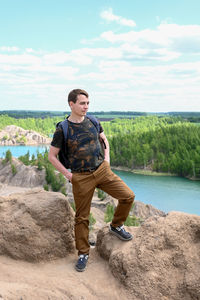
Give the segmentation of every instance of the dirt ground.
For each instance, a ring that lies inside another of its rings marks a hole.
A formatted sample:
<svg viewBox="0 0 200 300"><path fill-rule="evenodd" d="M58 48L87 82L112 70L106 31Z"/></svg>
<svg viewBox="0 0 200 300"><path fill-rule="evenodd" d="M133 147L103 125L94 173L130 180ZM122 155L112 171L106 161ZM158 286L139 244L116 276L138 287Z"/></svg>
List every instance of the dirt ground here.
<svg viewBox="0 0 200 300"><path fill-rule="evenodd" d="M66 299L79 300L102 299L107 300L130 299L124 288L112 274L109 268L108 262L101 258L94 247L91 248L89 260L87 265L87 269L83 272L77 272L74 267L77 260L77 254L73 254L69 255L65 258L47 262L31 263L19 260L15 260L9 257L4 256L0 256L0 300L68 300ZM23 193L30 189L1 184L0 189L0 195L5 196L15 193Z"/></svg>
<svg viewBox="0 0 200 300"><path fill-rule="evenodd" d="M94 248L91 250L87 268L84 272L77 272L74 267L77 259L77 255L73 254L63 259L60 259L49 262L33 264L27 262L14 260L10 258L3 256L0 257L0 299L9 300L47 300L55 300L76 299L80 300L101 299L113 300L122 299L129 299L123 286L114 278L109 269L108 263L100 257Z"/></svg>

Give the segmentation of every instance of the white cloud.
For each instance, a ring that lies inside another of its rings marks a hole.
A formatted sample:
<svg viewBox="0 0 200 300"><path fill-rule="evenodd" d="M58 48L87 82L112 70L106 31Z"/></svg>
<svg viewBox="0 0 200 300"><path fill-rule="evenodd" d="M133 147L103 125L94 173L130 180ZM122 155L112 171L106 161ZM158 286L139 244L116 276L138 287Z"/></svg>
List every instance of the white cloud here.
<svg viewBox="0 0 200 300"><path fill-rule="evenodd" d="M118 59L122 57L122 53L121 49L113 47L108 47L110 48L84 48L73 50L69 53L63 52L52 53L44 55L43 58L46 64L55 64L55 65L59 64L63 64L72 62L77 64L81 66L91 65L93 62L93 60L99 58L97 57L102 57L110 59Z"/></svg>
<svg viewBox="0 0 200 300"><path fill-rule="evenodd" d="M0 63L12 65L26 65L35 64L39 64L41 63L41 59L38 57L33 55L25 54L16 54L12 55L10 54L8 55L4 54L0 54Z"/></svg>
<svg viewBox="0 0 200 300"><path fill-rule="evenodd" d="M167 37L171 38L175 37L183 37L188 36L199 37L200 33L200 26L198 25L183 25L173 24L161 23L158 27L158 31L163 34Z"/></svg>
<svg viewBox="0 0 200 300"><path fill-rule="evenodd" d="M0 49L0 51L7 52L14 52L19 51L19 48L15 46L10 47L6 46L1 46Z"/></svg>
<svg viewBox="0 0 200 300"><path fill-rule="evenodd" d="M0 75L0 81L5 84L30 86L30 84L37 83L42 86L49 84L53 86L59 83L62 84L69 82L77 82L90 84L91 82L99 88L103 86L110 88L119 85L122 89L128 86L130 90L137 87L138 88L147 87L151 89L164 87L163 91L174 86L181 87L185 85L197 85L200 75L200 62L186 63L166 65L159 65L157 62L154 66L137 65L131 60L129 55L131 52L143 57L150 55L147 50L144 51L140 48L124 44L120 49L114 47L93 49L88 48L78 49L68 53L62 53L59 60L59 53L54 53L38 57L33 55L0 55L1 70ZM84 57L91 58L95 63L86 72L81 68L85 67L83 64L76 67L69 65L69 60L67 66L65 62L70 59L73 62L72 55L77 59L77 57ZM155 51L164 53L157 53L158 57L162 54L165 58L169 55L166 49L159 49Z"/></svg>
<svg viewBox="0 0 200 300"><path fill-rule="evenodd" d="M126 53L135 53L133 54L138 55L142 56L148 54L148 49L143 48L138 46L139 45L133 44L127 42L123 44L120 47L121 50Z"/></svg>
<svg viewBox="0 0 200 300"><path fill-rule="evenodd" d="M112 90L110 91L117 90L122 90L129 89L129 87L128 83L125 82L121 83L109 82L107 83L103 82L105 83L100 82L100 83L95 84L102 89L107 90Z"/></svg>
<svg viewBox="0 0 200 300"><path fill-rule="evenodd" d="M41 51L37 51L31 48L26 48L25 51L27 53L37 54L41 54Z"/></svg>
<svg viewBox="0 0 200 300"><path fill-rule="evenodd" d="M96 100L91 106L93 110L140 110L149 111L190 110L200 110L200 52L199 48L200 42L200 26L194 25L181 26L176 24L167 24L162 23L154 30L147 29L139 31L130 31L118 34L111 31L102 33L97 41L101 40L101 47L89 46L69 51L48 52L43 50L39 52L31 48L21 49L0 54L0 72L1 94L6 99L19 99L26 96L38 100L38 109L42 107L48 109L50 102L52 109L62 110L61 103L68 90L77 87L85 88ZM187 53L187 62L184 60Z"/></svg>
<svg viewBox="0 0 200 300"><path fill-rule="evenodd" d="M132 20L124 18L120 16L114 15L112 9L113 8L108 8L110 9L105 10L100 14L101 18L105 20L110 22L114 21L119 24L125 26L131 27L135 27L136 25L136 23Z"/></svg>
<svg viewBox="0 0 200 300"><path fill-rule="evenodd" d="M167 49L162 48L160 49L156 49L153 51L154 55L155 56L151 58L155 60L165 61L169 61L177 58L181 56L181 53L179 52L171 51Z"/></svg>
<svg viewBox="0 0 200 300"><path fill-rule="evenodd" d="M90 65L92 62L92 58L90 57L82 51L78 50L73 50L71 53L61 52L47 54L43 57L46 64L63 64L71 62L73 62L80 65Z"/></svg>
<svg viewBox="0 0 200 300"><path fill-rule="evenodd" d="M112 31L103 32L101 35L101 38L106 40L112 43L114 43L119 42L117 43L124 42L134 43L137 42L149 42L153 43L158 46L163 45L163 46L167 46L169 42L165 35L163 35L163 33L158 30L154 30L146 29L145 30L139 31L133 31L133 30L128 32L122 33L117 34Z"/></svg>
<svg viewBox="0 0 200 300"><path fill-rule="evenodd" d="M32 88L30 84L37 83L44 87L44 83L49 83L54 86L58 82L62 83L68 81L72 81L76 78L76 74L78 73L79 69L78 67L74 67L70 65L52 63L52 60L49 59L48 61L44 60L44 55L17 54L19 55L13 54L8 55L6 54L0 54L0 80L3 85L10 84L10 88L15 90L17 86L23 85L25 89L29 87L31 92Z"/></svg>
<svg viewBox="0 0 200 300"><path fill-rule="evenodd" d="M184 43L188 42L200 45L200 25L188 25L166 24L160 24L156 30L147 29L140 31L131 31L124 33L116 34L111 31L104 32L101 34L101 38L108 41L112 43L119 43L123 42L132 44L132 43L140 45L145 48L146 47L155 47L153 48L165 47L174 48L178 42L182 41Z"/></svg>
<svg viewBox="0 0 200 300"><path fill-rule="evenodd" d="M170 24L162 23L154 30L147 29L139 31L133 31L133 30L123 33L118 34L111 31L103 32L100 36L101 39L111 43L124 51L123 55L128 59L133 58L141 60L152 60L169 61L177 58L185 54L200 54L200 25L184 25Z"/></svg>
<svg viewBox="0 0 200 300"><path fill-rule="evenodd" d="M114 47L109 47L107 48L84 48L76 50L73 50L71 53L72 57L73 55L82 56L86 56L95 58L102 57L110 59L118 59L122 57L122 53L121 49Z"/></svg>

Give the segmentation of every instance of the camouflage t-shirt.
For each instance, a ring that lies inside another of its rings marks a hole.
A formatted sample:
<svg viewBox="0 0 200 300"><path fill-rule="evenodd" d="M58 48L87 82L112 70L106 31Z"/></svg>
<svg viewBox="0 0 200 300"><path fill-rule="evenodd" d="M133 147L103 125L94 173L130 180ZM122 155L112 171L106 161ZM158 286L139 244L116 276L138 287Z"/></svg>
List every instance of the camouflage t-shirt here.
<svg viewBox="0 0 200 300"><path fill-rule="evenodd" d="M68 130L67 147L67 151L68 155L67 158L69 162L70 169L75 172L86 171L92 168L96 168L101 164L104 159L104 155L99 139L99 134L96 128L92 122L86 117L81 123L74 123L68 120ZM58 127L55 132L52 140L51 145L58 148L62 148L62 144L64 141L64 137L63 133L62 128ZM100 133L104 131L100 124Z"/></svg>

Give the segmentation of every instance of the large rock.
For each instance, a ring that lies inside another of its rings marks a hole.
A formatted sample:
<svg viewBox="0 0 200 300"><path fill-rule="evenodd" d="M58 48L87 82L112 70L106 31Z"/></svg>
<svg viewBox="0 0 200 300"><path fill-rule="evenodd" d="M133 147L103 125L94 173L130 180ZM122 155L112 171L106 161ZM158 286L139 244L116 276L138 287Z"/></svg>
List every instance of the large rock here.
<svg viewBox="0 0 200 300"><path fill-rule="evenodd" d="M97 239L97 248L100 255L109 261L109 265L113 274L122 282L129 291L133 300L196 300L200 299L200 216L185 214L187 213L171 212L165 217L150 217L141 227L128 229L134 234L134 239L129 242L122 242L108 232L108 228L106 227L99 231Z"/></svg>
<svg viewBox="0 0 200 300"><path fill-rule="evenodd" d="M65 256L74 251L74 213L65 196L60 193L51 192L47 192L43 190L34 189L22 194L13 194L8 197L0 197L0 255L8 255L16 259L21 259L29 261L34 261L47 260Z"/></svg>

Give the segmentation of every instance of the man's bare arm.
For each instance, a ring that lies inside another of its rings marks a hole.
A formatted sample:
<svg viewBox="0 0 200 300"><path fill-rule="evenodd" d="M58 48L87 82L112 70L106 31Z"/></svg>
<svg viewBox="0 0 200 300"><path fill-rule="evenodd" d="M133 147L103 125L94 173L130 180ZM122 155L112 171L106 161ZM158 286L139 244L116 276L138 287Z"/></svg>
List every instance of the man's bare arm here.
<svg viewBox="0 0 200 300"><path fill-rule="evenodd" d="M104 159L108 162L110 163L110 158L109 147L109 143L107 139L105 134L104 133L103 131L101 134L100 132L100 138L104 141L106 148L104 150L104 154L105 158Z"/></svg>
<svg viewBox="0 0 200 300"><path fill-rule="evenodd" d="M61 173L70 181L72 180L72 173L67 170L60 162L57 158L57 156L60 150L59 148L52 146L50 146L48 157L49 160L56 169Z"/></svg>

